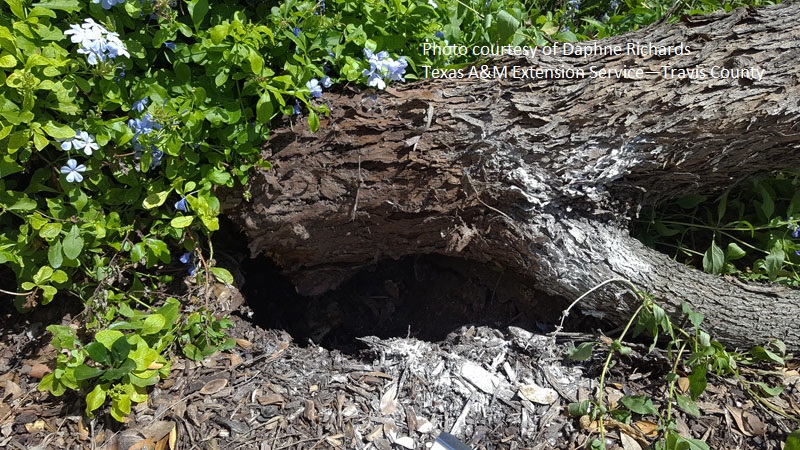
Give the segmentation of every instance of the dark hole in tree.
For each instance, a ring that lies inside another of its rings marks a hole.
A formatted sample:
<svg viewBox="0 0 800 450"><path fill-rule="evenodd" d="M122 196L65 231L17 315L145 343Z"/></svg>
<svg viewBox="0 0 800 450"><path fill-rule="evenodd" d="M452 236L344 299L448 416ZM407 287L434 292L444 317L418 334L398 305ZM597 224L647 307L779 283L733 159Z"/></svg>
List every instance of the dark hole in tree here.
<svg viewBox="0 0 800 450"><path fill-rule="evenodd" d="M240 267L244 283L241 289L247 304L253 313L251 320L262 328L287 330L298 344L314 343L349 353L362 348L356 337L373 336L384 338L409 336L432 342L444 340L447 334L465 325L485 325L502 330L511 325L542 333L552 331L559 320L561 312L569 304L564 299L549 296L535 290L528 281L515 274L472 261L438 255L418 255L395 260L385 260L365 269L336 290L317 297L305 297L298 294L290 280L281 274L281 269L271 260L263 256L244 260ZM235 243L228 240L226 245L242 255L247 255L245 237L236 234ZM570 316L569 325L586 322L575 314Z"/></svg>

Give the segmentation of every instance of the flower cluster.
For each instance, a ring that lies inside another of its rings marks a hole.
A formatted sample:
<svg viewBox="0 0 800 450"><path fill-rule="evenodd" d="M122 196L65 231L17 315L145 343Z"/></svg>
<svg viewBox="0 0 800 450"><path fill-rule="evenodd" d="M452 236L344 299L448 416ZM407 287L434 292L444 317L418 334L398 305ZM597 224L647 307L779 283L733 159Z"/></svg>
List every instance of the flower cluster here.
<svg viewBox="0 0 800 450"><path fill-rule="evenodd" d="M89 157L92 153L92 152L99 149L99 144L96 143L94 136L85 131L77 130L75 137L66 140L59 139L61 149L65 151L76 150L82 150Z"/></svg>
<svg viewBox="0 0 800 450"><path fill-rule="evenodd" d="M145 136L162 129L161 124L154 120L150 113L146 113L139 119L130 119L127 126L135 133L132 140L136 158L140 159L145 146L140 139L141 136ZM161 163L164 153L158 149L152 143L149 145L152 159L150 165L150 169L158 167ZM134 109L138 109L137 104L134 104ZM144 102L145 98L139 102ZM142 109L145 107L142 105Z"/></svg>
<svg viewBox="0 0 800 450"><path fill-rule="evenodd" d="M385 78L391 81L405 81L403 77L408 64L404 57L402 56L395 60L389 56L388 52L384 51L374 53L366 47L363 52L371 68L363 70L362 75L368 77L368 85L383 90L386 86Z"/></svg>
<svg viewBox="0 0 800 450"><path fill-rule="evenodd" d="M114 59L121 55L131 57L125 46L119 38L118 33L110 32L107 29L90 18L87 18L82 25L70 25L70 29L63 32L67 36L71 35L71 42L81 44L78 53L87 55L87 62L91 65L96 65L100 62L109 59Z"/></svg>

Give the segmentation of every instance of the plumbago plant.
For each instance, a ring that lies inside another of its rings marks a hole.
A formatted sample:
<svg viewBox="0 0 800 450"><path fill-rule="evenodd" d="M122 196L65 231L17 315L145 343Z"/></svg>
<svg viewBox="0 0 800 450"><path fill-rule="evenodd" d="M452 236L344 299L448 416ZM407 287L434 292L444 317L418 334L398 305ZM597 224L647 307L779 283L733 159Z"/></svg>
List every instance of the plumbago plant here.
<svg viewBox="0 0 800 450"><path fill-rule="evenodd" d="M230 322L190 302L182 303L168 294L177 274L205 287L214 282L232 283L233 277L225 268L216 266L209 237L218 229L221 206L217 190L235 188L249 201L248 177L253 168L270 168L259 152L275 123L292 124L302 115L312 131L320 127L320 115L328 114L324 91L349 83L382 90L390 83L416 79L421 65L441 67L469 63L470 56L452 58L419 51L424 41L469 45L524 43L545 44L550 40L572 40L631 29L656 19L645 17L626 23L619 18L649 4L638 0L620 4L599 0L542 3L513 0L351 0L265 2L257 0L1 0L0 5L0 169L0 288L26 310L68 295L79 298L86 307L80 326L50 326L54 346L59 350L55 370L42 379L40 388L59 396L73 389L87 393L86 413L90 415L110 400L112 417L122 421L133 403L146 399L147 388L169 373L169 354L176 345L189 357L197 360L234 344L224 333Z"/></svg>

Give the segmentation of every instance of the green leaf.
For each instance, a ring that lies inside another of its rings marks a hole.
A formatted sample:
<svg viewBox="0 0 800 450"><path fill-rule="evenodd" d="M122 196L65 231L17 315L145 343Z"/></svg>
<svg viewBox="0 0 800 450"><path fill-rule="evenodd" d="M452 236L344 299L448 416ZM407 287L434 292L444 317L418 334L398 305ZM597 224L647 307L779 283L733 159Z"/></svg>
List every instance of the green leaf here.
<svg viewBox="0 0 800 450"><path fill-rule="evenodd" d="M695 401L686 396L678 394L676 398L678 405L683 411L696 417L701 417L701 414Z"/></svg>
<svg viewBox="0 0 800 450"><path fill-rule="evenodd" d="M146 253L146 248L145 243L139 242L134 245L131 249L130 254L131 260L137 262L144 258Z"/></svg>
<svg viewBox="0 0 800 450"><path fill-rule="evenodd" d="M200 30L200 26L209 10L208 0L193 0L188 3L188 10L196 31Z"/></svg>
<svg viewBox="0 0 800 450"><path fill-rule="evenodd" d="M764 215L767 220L771 219L774 211L774 202L771 195L763 185L758 185L757 190L761 194L762 200L760 204L761 211ZM754 203L759 204L759 201Z"/></svg>
<svg viewBox="0 0 800 450"><path fill-rule="evenodd" d="M75 136L75 131L71 127L64 125L60 125L56 124L49 120L42 128L48 135L56 139L67 139L71 138Z"/></svg>
<svg viewBox="0 0 800 450"><path fill-rule="evenodd" d="M73 225L72 227L63 240L62 245L63 252L65 257L70 260L76 260L81 253L84 245L84 240L80 235L80 231L77 225Z"/></svg>
<svg viewBox="0 0 800 450"><path fill-rule="evenodd" d="M155 334L161 331L166 323L165 317L163 315L156 313L149 315L144 321L141 333L143 335Z"/></svg>
<svg viewBox="0 0 800 450"><path fill-rule="evenodd" d="M689 388L690 395L692 400L696 400L704 391L707 385L707 369L705 363L700 363L702 364L692 367L692 373L688 377L690 383Z"/></svg>
<svg viewBox="0 0 800 450"><path fill-rule="evenodd" d="M37 272L33 277L33 281L38 285L44 284L45 282L49 280L53 273L53 269L48 266L41 266Z"/></svg>
<svg viewBox="0 0 800 450"><path fill-rule="evenodd" d="M143 207L146 209L150 209L158 207L162 205L166 200L168 196L172 191L170 190L160 192L151 194L146 197L143 202Z"/></svg>
<svg viewBox="0 0 800 450"><path fill-rule="evenodd" d="M79 0L49 0L51 1L33 3L32 6L35 7L42 7L53 10L60 10L68 12L74 12L83 9Z"/></svg>
<svg viewBox="0 0 800 450"><path fill-rule="evenodd" d="M144 371L158 358L159 354L154 350L146 346L142 346L130 353L130 357L136 364L136 370L140 371ZM139 377L142 378L149 378L150 375Z"/></svg>
<svg viewBox="0 0 800 450"><path fill-rule="evenodd" d="M498 41L502 43L506 43L513 37L520 25L520 22L513 16L505 10L500 10L497 15L497 21Z"/></svg>
<svg viewBox="0 0 800 450"><path fill-rule="evenodd" d="M180 216L173 218L170 222L170 227L181 229L190 226L194 219L194 216Z"/></svg>
<svg viewBox="0 0 800 450"><path fill-rule="evenodd" d="M785 258L785 253L779 240L775 244L771 250L769 255L766 256L765 261L765 269L770 280L774 281L777 277L781 269L782 269Z"/></svg>
<svg viewBox="0 0 800 450"><path fill-rule="evenodd" d="M729 191L727 191L719 198L719 203L717 209L718 218L718 222L722 222L724 218L726 212L727 206L727 199Z"/></svg>
<svg viewBox="0 0 800 450"><path fill-rule="evenodd" d="M74 373L75 379L79 381L90 379L101 375L105 371L102 369L88 366L84 364L82 364L75 368Z"/></svg>
<svg viewBox="0 0 800 450"><path fill-rule="evenodd" d="M23 8L23 4L22 0L4 0L9 6L13 14L18 18L24 20L25 16Z"/></svg>
<svg viewBox="0 0 800 450"><path fill-rule="evenodd" d="M738 245L735 243L729 243L727 248L725 257L726 261L731 261L739 259L746 256L746 252Z"/></svg>
<svg viewBox="0 0 800 450"><path fill-rule="evenodd" d="M794 431L788 435L785 443L784 450L800 450L800 429Z"/></svg>
<svg viewBox="0 0 800 450"><path fill-rule="evenodd" d="M57 292L57 290L55 287L48 285L44 285L46 286L41 286L42 292L43 301L42 303L46 305L47 304L52 300Z"/></svg>
<svg viewBox="0 0 800 450"><path fill-rule="evenodd" d="M311 109L310 108L308 118L309 128L312 133L317 131L319 128L319 118L316 112Z"/></svg>
<svg viewBox="0 0 800 450"><path fill-rule="evenodd" d="M11 197L12 201L15 197L18 197L14 203L7 207L8 210L17 211L29 211L33 210L38 206L36 201L24 195L20 196L14 196Z"/></svg>
<svg viewBox="0 0 800 450"><path fill-rule="evenodd" d="M96 385L94 389L86 396L86 412L88 416L92 416L91 412L101 407L104 403L106 399L106 392L103 385Z"/></svg>
<svg viewBox="0 0 800 450"><path fill-rule="evenodd" d="M215 231L219 229L219 223L218 218L215 217L203 216L202 215L201 219L205 227L210 231Z"/></svg>
<svg viewBox="0 0 800 450"><path fill-rule="evenodd" d="M579 402L573 402L568 404L568 414L573 417L580 417L589 414L591 404L589 400L583 400Z"/></svg>
<svg viewBox="0 0 800 450"><path fill-rule="evenodd" d="M234 280L232 274L227 270L223 268L219 267L212 267L210 270L215 276L218 280L224 283L233 285Z"/></svg>
<svg viewBox="0 0 800 450"><path fill-rule="evenodd" d="M112 344L111 351L111 355L112 361L121 362L126 360L131 350L131 346L126 337L121 336Z"/></svg>
<svg viewBox="0 0 800 450"><path fill-rule="evenodd" d="M17 60L14 56L10 54L7 54L1 57L0 58L0 68L13 68L17 65Z"/></svg>
<svg viewBox="0 0 800 450"><path fill-rule="evenodd" d="M115 330L99 330L95 335L95 340L103 345L106 349L110 351L114 343L121 338L124 337L123 333Z"/></svg>
<svg viewBox="0 0 800 450"><path fill-rule="evenodd" d="M68 279L67 275L64 271L60 270L55 270L50 278L50 281L56 284L61 284L65 283Z"/></svg>
<svg viewBox="0 0 800 450"><path fill-rule="evenodd" d="M94 341L84 346L84 350L89 357L94 361L98 363L105 364L110 364L108 349L104 346L106 345L96 341Z"/></svg>
<svg viewBox="0 0 800 450"><path fill-rule="evenodd" d="M721 248L712 240L711 245L704 255L702 263L705 272L713 274L721 274L725 263L725 255Z"/></svg>
<svg viewBox="0 0 800 450"><path fill-rule="evenodd" d="M270 94L265 92L266 93L262 93L256 105L256 118L259 123L266 124L273 117L274 111Z"/></svg>
<svg viewBox="0 0 800 450"><path fill-rule="evenodd" d="M62 325L49 325L46 329L53 334L53 346L59 349L65 349L72 350L74 345L75 337L75 330L68 326Z"/></svg>
<svg viewBox="0 0 800 450"><path fill-rule="evenodd" d="M174 324L178 317L179 313L180 302L174 298L168 298L163 306L156 311L160 314L165 317L165 323Z"/></svg>
<svg viewBox="0 0 800 450"><path fill-rule="evenodd" d="M59 222L49 222L44 225L39 231L39 236L47 240L51 240L57 237L60 233L63 225Z"/></svg>
<svg viewBox="0 0 800 450"><path fill-rule="evenodd" d="M251 50L248 55L248 59L251 67L252 72L256 75L260 75L263 69L264 65L264 60L255 50Z"/></svg>
<svg viewBox="0 0 800 450"><path fill-rule="evenodd" d="M770 361L781 365L785 364L784 358L761 346L757 346L749 351L752 356L759 360L764 361Z"/></svg>
<svg viewBox="0 0 800 450"><path fill-rule="evenodd" d="M576 347L572 348L567 352L567 356L571 359L575 361L584 361L590 358L592 354L593 349L597 342L585 342L580 344Z"/></svg>
<svg viewBox="0 0 800 450"><path fill-rule="evenodd" d="M667 432L666 441L666 445L664 448L672 450L710 450L708 445L704 442L700 440L691 438L686 438L678 434L677 432L671 430Z"/></svg>
<svg viewBox="0 0 800 450"><path fill-rule="evenodd" d="M63 263L63 256L62 245L61 241L56 241L49 245L48 252L48 261L50 265L54 268L59 268Z"/></svg>
<svg viewBox="0 0 800 450"><path fill-rule="evenodd" d="M17 163L15 159L9 155L3 155L2 159L0 159L0 178L1 178L20 172L24 170L23 166ZM9 130L13 127L7 126L1 130ZM5 138L0 131L0 139Z"/></svg>
<svg viewBox="0 0 800 450"><path fill-rule="evenodd" d="M657 411L650 398L646 396L623 396L620 400L620 402L633 412L642 415L653 414L657 414Z"/></svg>
<svg viewBox="0 0 800 450"><path fill-rule="evenodd" d="M687 317L694 327L694 328L698 329L700 325L704 319L704 315L702 313L694 312L688 304L684 303L682 306L682 311Z"/></svg>
<svg viewBox="0 0 800 450"><path fill-rule="evenodd" d="M766 383L762 382L755 382L754 384L759 387L764 394L769 397L774 397L779 395L783 392L784 388L783 386L770 387Z"/></svg>

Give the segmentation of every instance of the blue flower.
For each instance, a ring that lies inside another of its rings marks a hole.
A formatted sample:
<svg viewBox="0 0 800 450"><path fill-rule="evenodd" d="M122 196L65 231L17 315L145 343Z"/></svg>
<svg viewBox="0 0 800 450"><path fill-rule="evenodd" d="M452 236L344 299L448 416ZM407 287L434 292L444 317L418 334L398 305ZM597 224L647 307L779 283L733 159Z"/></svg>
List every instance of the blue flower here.
<svg viewBox="0 0 800 450"><path fill-rule="evenodd" d="M404 81L403 75L408 64L404 57L400 57L396 61L389 56L388 52L382 51L375 54L367 47L363 51L371 68L362 70L362 75L368 77L367 84L372 87L376 87L383 90L386 86L385 78L395 81Z"/></svg>
<svg viewBox="0 0 800 450"><path fill-rule="evenodd" d="M125 0L92 0L92 2L96 4L100 3L103 8L107 10L111 9L114 5L124 3Z"/></svg>
<svg viewBox="0 0 800 450"><path fill-rule="evenodd" d="M440 38L438 39L443 39L444 37L444 33L442 31L438 31L436 32L435 33L435 37Z"/></svg>
<svg viewBox="0 0 800 450"><path fill-rule="evenodd" d="M160 130L161 126L158 122L154 121L152 115L146 112L140 119L131 119L128 121L128 125L134 132L134 139L135 141L140 134L148 134L156 130Z"/></svg>
<svg viewBox="0 0 800 450"><path fill-rule="evenodd" d="M404 57L401 56L397 61L391 61L386 64L387 75L390 80L397 81L404 81L403 75L404 75L406 68L408 64Z"/></svg>
<svg viewBox="0 0 800 450"><path fill-rule="evenodd" d="M155 148L151 146L151 152L152 160L151 158L150 168L151 170L159 166L160 166L162 158L163 158L164 152Z"/></svg>
<svg viewBox="0 0 800 450"><path fill-rule="evenodd" d="M315 98L320 98L322 95L322 87L317 79L311 79L306 83L306 87L310 89L311 96Z"/></svg>
<svg viewBox="0 0 800 450"><path fill-rule="evenodd" d="M188 212L188 203L186 197L182 197L179 201L175 202L174 207L176 210L184 212Z"/></svg>
<svg viewBox="0 0 800 450"><path fill-rule="evenodd" d="M320 82L325 89L327 89L331 87L333 83L330 77L328 76L326 76L322 78Z"/></svg>
<svg viewBox="0 0 800 450"><path fill-rule="evenodd" d="M99 149L99 144L95 143L95 138L86 131L76 130L76 136L70 139L61 141L61 149L65 151L76 150L82 150L87 156L91 155L93 151Z"/></svg>
<svg viewBox="0 0 800 450"><path fill-rule="evenodd" d="M194 257L193 252L187 252L182 254L179 258L180 262L185 265L190 265L188 272L190 276L194 276L196 270L196 266L194 262L195 258Z"/></svg>
<svg viewBox="0 0 800 450"><path fill-rule="evenodd" d="M66 181L71 183L75 182L79 182L83 181L83 177L80 172L86 172L86 167L82 164L78 165L76 160L71 158L67 160L67 165L60 168L60 172L63 174L66 174Z"/></svg>
<svg viewBox="0 0 800 450"><path fill-rule="evenodd" d="M573 9L577 13L580 9L581 4L581 0L568 0L568 4L572 10Z"/></svg>
<svg viewBox="0 0 800 450"><path fill-rule="evenodd" d="M296 37L300 37L299 36L301 32L301 29L297 27L294 27L292 31L293 31L293 33Z"/></svg>
<svg viewBox="0 0 800 450"><path fill-rule="evenodd" d="M798 225L794 230L792 233L792 235L795 239L796 238L800 237L800 225Z"/></svg>
<svg viewBox="0 0 800 450"><path fill-rule="evenodd" d="M173 42L169 41L164 43L164 46L169 49L173 51L177 50L176 49L176 44Z"/></svg>
<svg viewBox="0 0 800 450"><path fill-rule="evenodd" d="M96 23L93 19L87 18L82 25L71 25L69 30L64 31L64 35L71 36L71 42L81 44L78 53L87 55L87 62L91 65L97 65L98 63L107 59L114 59L121 55L130 57L125 46L119 38L117 33L110 32L101 25Z"/></svg>
<svg viewBox="0 0 800 450"><path fill-rule="evenodd" d="M189 264L191 260L191 253L189 252L185 252L187 253L183 253L179 258L179 261L184 264Z"/></svg>
<svg viewBox="0 0 800 450"><path fill-rule="evenodd" d="M132 109L138 112L143 112L146 108L147 105L149 101L149 99L145 97L140 100L136 101L132 106Z"/></svg>

